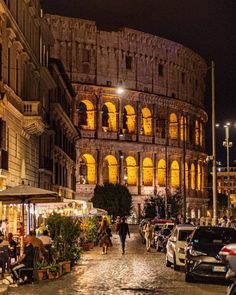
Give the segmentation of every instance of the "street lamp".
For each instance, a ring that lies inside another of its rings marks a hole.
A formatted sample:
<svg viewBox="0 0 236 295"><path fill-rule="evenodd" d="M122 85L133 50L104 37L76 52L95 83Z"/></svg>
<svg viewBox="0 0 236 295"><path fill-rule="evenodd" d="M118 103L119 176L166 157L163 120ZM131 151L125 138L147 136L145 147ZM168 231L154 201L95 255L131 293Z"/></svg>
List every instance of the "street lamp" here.
<svg viewBox="0 0 236 295"><path fill-rule="evenodd" d="M225 141L223 142L223 146L226 147L227 157L227 200L228 214L230 214L231 205L230 198L230 186L229 188L230 182L229 184L230 178L230 157L229 150L233 145L233 143L229 141L229 134L230 122L227 122L225 126L224 125L225 131Z"/></svg>

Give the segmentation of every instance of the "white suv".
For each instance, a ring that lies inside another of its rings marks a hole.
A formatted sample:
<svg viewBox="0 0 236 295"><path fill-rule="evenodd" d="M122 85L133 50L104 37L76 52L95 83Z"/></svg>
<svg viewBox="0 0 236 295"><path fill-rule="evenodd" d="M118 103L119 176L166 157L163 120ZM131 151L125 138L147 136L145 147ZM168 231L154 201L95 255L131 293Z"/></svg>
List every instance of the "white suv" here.
<svg viewBox="0 0 236 295"><path fill-rule="evenodd" d="M179 224L174 228L170 237L167 243L166 262L166 266L169 267L173 264L174 268L174 270L179 270L180 266L184 266L185 264L185 252L186 240L191 233L192 233L195 228L196 227L190 224Z"/></svg>

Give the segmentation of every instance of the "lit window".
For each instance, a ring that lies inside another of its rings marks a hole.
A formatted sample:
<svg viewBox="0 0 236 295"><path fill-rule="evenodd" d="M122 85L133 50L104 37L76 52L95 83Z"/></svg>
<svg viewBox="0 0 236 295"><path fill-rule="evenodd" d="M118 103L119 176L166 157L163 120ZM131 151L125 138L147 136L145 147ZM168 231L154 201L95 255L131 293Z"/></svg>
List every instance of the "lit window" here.
<svg viewBox="0 0 236 295"><path fill-rule="evenodd" d="M157 175L158 185L161 186L165 186L166 184L166 161L162 159L158 162Z"/></svg>
<svg viewBox="0 0 236 295"><path fill-rule="evenodd" d="M147 108L143 108L142 111L142 120L141 124L142 128L141 127L142 134L147 135L152 135L152 117L150 109Z"/></svg>
<svg viewBox="0 0 236 295"><path fill-rule="evenodd" d="M171 113L169 117L169 137L172 139L178 139L178 121L177 117L175 113Z"/></svg>
<svg viewBox="0 0 236 295"><path fill-rule="evenodd" d="M179 165L177 161L173 161L171 165L171 187L175 188L179 187L180 183L180 176Z"/></svg>
<svg viewBox="0 0 236 295"><path fill-rule="evenodd" d="M126 158L126 170L127 184L133 186L137 184L137 172L136 161L134 157L129 156L129 157Z"/></svg>
<svg viewBox="0 0 236 295"><path fill-rule="evenodd" d="M116 184L118 180L118 166L117 161L115 157L111 155L109 155L104 159L103 166L103 182L105 183L109 183Z"/></svg>
<svg viewBox="0 0 236 295"><path fill-rule="evenodd" d="M145 158L143 161L143 185L146 186L152 186L153 184L153 163L151 158Z"/></svg>

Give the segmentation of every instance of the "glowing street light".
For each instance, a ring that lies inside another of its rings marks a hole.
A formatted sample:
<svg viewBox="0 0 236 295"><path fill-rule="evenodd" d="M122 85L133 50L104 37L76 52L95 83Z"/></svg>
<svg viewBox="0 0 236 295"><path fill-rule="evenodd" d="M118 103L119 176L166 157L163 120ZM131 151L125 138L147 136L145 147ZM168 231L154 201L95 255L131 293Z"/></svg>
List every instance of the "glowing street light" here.
<svg viewBox="0 0 236 295"><path fill-rule="evenodd" d="M119 94L123 94L124 92L124 88L120 87L117 88L117 93Z"/></svg>

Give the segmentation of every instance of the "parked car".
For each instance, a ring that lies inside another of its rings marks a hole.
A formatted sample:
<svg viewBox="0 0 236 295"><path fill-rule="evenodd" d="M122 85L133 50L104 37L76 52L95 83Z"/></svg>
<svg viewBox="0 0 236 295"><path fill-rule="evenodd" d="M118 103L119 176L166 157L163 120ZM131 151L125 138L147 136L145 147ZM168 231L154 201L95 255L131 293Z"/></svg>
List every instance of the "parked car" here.
<svg viewBox="0 0 236 295"><path fill-rule="evenodd" d="M169 267L172 265L174 266L174 270L179 270L181 266L185 266L185 251L186 241L189 235L191 235L193 231L196 227L190 224L179 224L174 228L171 235L168 240L167 244L166 257L166 266Z"/></svg>
<svg viewBox="0 0 236 295"><path fill-rule="evenodd" d="M157 251L159 252L164 251L162 252L166 252L166 246L169 238L171 234L171 229L167 227L162 229L158 232L155 233L154 240L154 245Z"/></svg>
<svg viewBox="0 0 236 295"><path fill-rule="evenodd" d="M220 227L206 226L202 226L197 228L192 235L188 242L186 249L185 280L188 282L192 282L196 279L202 279L211 278L219 280L221 279L225 279L225 275L227 271L227 267L226 262L219 254L222 247L228 244L236 242L236 230L233 228Z"/></svg>
<svg viewBox="0 0 236 295"><path fill-rule="evenodd" d="M229 244L225 246L220 250L219 254L222 260L222 261L226 263L228 268L225 279L230 281L230 285L228 286L227 295L235 295L236 293L236 244Z"/></svg>

